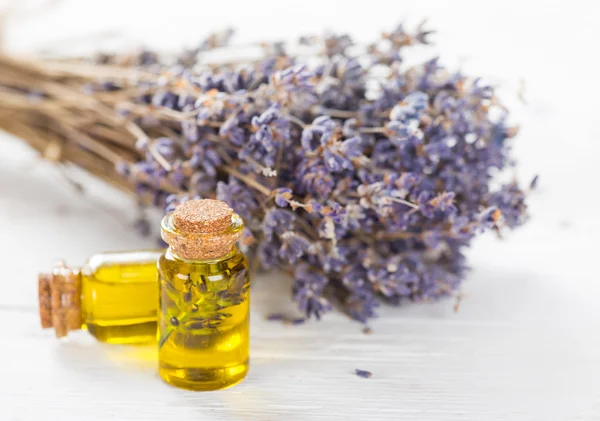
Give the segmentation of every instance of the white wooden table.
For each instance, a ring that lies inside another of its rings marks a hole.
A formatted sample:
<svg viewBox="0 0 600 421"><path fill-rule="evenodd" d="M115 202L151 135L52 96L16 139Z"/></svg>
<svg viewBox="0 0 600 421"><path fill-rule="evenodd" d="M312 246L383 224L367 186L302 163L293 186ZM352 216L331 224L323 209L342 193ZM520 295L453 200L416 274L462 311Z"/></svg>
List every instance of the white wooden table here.
<svg viewBox="0 0 600 421"><path fill-rule="evenodd" d="M473 269L463 288L464 298L457 314L452 299L433 304L380 309L381 317L371 324L374 333L365 336L361 326L336 313L302 326L285 326L264 319L271 312L294 311L288 295L289 281L276 274L255 279L252 306L252 368L246 380L230 390L197 394L169 387L156 376L156 358L153 348L102 345L82 331L58 342L49 331L41 331L37 314L36 272L48 269L54 258L61 257L76 265L97 251L154 246L151 240L139 238L130 228L135 201L93 179L85 178L86 196L72 192L56 170L14 139L0 135L0 420L286 420L600 420L600 307L598 193L599 84L592 40L599 40L597 4L569 2L569 9L547 1L543 7L516 2L499 3L422 1L409 7L410 16L431 16L432 25L442 31L438 39L444 57L461 57L461 66L469 72L489 75L507 91L517 89L520 79L525 78L527 106L512 103L517 121L524 125L514 152L521 162L518 175L524 179L541 172L540 190L531 197L531 223L500 242L491 236L479 239L469 254ZM300 24L287 32L305 32L326 26L354 30L360 38L373 31L372 27L389 26L404 9L382 1L369 1L370 8L354 10L345 2L271 2L270 11L284 18L271 19L263 2L248 2L223 9L218 6L174 1L159 5L112 2L72 2L46 16L12 25L12 48L26 50L41 47L68 33L83 33L101 28L107 21L164 46L179 44L193 34L187 7L196 7L205 16L241 27L241 32L258 39L269 33L284 33L292 12ZM163 21L176 18L183 22L167 43L155 30ZM372 371L373 377L365 380L353 374L356 368ZM145 11L141 22L126 16L142 6Z"/></svg>

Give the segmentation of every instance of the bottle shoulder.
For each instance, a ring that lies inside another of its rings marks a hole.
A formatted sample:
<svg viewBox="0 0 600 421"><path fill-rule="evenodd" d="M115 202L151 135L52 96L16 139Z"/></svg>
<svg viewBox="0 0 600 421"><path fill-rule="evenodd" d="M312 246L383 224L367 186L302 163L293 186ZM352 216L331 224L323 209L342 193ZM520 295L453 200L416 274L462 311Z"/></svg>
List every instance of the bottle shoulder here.
<svg viewBox="0 0 600 421"><path fill-rule="evenodd" d="M156 263L160 256L163 254L164 250L138 250L138 251L103 253L92 256L80 269L84 283L87 278L92 278L96 281L106 283L111 283L152 282L156 277Z"/></svg>
<svg viewBox="0 0 600 421"><path fill-rule="evenodd" d="M236 248L232 253L220 259L202 260L196 260L182 259L175 255L169 249L159 258L158 263L159 269L171 272L185 273L196 272L204 274L214 274L226 271L234 271L248 269L248 261L246 255Z"/></svg>

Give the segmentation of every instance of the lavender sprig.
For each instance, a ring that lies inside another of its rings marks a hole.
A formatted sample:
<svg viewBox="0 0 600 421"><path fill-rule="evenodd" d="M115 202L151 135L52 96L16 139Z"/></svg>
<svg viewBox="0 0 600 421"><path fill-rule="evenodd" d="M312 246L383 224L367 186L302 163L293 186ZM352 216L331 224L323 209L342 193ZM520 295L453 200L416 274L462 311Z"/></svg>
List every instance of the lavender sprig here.
<svg viewBox="0 0 600 421"><path fill-rule="evenodd" d="M474 237L487 229L515 228L526 220L525 194L515 181L492 190L492 175L512 165L509 140L517 131L507 124L507 113L491 87L479 79L445 69L436 58L410 68L401 61L404 51L414 46L429 43L430 32L421 25L412 33L400 25L362 49L346 35L301 38L302 54L292 54L284 43L262 43L264 56L242 62L208 63L203 58L207 50L225 47L232 37L230 31L209 38L173 62L148 51L124 61L120 56L103 54L99 74L84 84L73 77L71 93L85 90L83 116L97 105L97 125L86 126L64 118L75 111L67 100L64 113L51 114L60 102L58 89L35 93L36 124L68 129L57 133L79 147L65 149L66 159L103 174L85 153L111 163L120 176L129 181L144 202L172 209L179 201L194 196L215 197L228 203L245 221L248 230L241 242L248 252L257 255L263 269L282 268L295 276L292 295L305 315L318 318L338 305L353 318L365 322L375 316L379 302L428 301L455 293L468 268L464 253ZM27 91L28 82L6 87L8 101ZM18 133L27 138L30 129ZM61 74L54 63L53 74ZM125 78L123 68L132 72Z"/></svg>

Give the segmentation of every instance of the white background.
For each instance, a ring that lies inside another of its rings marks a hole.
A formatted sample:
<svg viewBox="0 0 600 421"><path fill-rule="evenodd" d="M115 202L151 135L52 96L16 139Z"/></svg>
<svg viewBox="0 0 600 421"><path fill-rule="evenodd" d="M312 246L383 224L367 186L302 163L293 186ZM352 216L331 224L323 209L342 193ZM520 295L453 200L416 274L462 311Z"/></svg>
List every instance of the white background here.
<svg viewBox="0 0 600 421"><path fill-rule="evenodd" d="M60 2L48 11L34 2L12 1L22 11L7 23L5 51L30 54L43 49L73 54L93 48L121 48L144 44L165 50L189 46L212 29L235 26L241 42L319 32L325 28L349 32L361 41L407 17L412 23L428 16L443 63L472 74L483 75L498 85L514 112L512 119L523 127L513 149L520 165L514 175L525 181L540 173L539 190L531 196L531 222L501 241L490 235L477 241L469 254L473 269L463 287L464 297L459 312L454 314L452 299L433 304L382 309L370 335L361 334L361 326L338 314L300 327L288 327L263 320L269 312L293 309L287 294L289 283L282 274L256 278L252 314L252 369L247 379L235 388L222 392L194 393L171 388L157 379L153 349L101 345L82 331L61 342L38 326L36 273L49 267L54 258L63 257L74 265L98 251L153 246L153 241L140 238L129 228L135 216L133 200L87 177L84 197L70 190L58 171L14 139L0 133L0 420L153 420L310 420L600 420L600 324L598 156L600 97L598 59L600 8L598 2L371 1L366 2L308 1L110 1ZM357 378L353 373L356 367L374 372L371 379ZM523 79L526 105L513 99Z"/></svg>

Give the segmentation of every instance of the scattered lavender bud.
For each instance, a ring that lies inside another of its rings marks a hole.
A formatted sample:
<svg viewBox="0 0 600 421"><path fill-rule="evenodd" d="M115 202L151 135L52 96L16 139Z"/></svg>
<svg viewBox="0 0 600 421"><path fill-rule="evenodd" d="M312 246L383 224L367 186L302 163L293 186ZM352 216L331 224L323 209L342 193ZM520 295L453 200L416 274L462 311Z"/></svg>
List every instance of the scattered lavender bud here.
<svg viewBox="0 0 600 421"><path fill-rule="evenodd" d="M302 324L306 322L306 318L299 318L291 317L287 316L282 313L274 313L267 316L267 320L270 321L280 321L284 323L282 324L289 325L298 325Z"/></svg>
<svg viewBox="0 0 600 421"><path fill-rule="evenodd" d="M368 378L372 377L372 373L368 371L359 369L355 369L355 374L360 377L364 378Z"/></svg>
<svg viewBox="0 0 600 421"><path fill-rule="evenodd" d="M539 179L539 175L535 175L533 179L531 181L529 187L530 190L533 190L537 188L538 183Z"/></svg>
<svg viewBox="0 0 600 421"><path fill-rule="evenodd" d="M270 321L281 321L285 319L285 315L281 313L272 313L267 316L267 320Z"/></svg>

